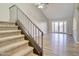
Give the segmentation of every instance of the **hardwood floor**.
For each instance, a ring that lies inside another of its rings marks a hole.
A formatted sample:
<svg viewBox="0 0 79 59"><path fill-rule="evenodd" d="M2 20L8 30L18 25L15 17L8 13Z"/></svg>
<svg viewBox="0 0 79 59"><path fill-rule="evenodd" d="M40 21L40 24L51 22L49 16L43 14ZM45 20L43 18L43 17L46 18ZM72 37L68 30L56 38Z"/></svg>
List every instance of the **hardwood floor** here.
<svg viewBox="0 0 79 59"><path fill-rule="evenodd" d="M79 56L79 45L75 44L73 37L71 35L63 34L53 33L49 33L51 34L44 35L44 56Z"/></svg>

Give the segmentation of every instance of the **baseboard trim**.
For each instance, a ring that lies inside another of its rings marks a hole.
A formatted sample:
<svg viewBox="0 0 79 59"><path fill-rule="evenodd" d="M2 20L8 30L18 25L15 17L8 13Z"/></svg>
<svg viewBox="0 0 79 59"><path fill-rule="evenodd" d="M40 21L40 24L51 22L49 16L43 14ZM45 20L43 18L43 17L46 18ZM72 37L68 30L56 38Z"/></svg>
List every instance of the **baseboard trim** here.
<svg viewBox="0 0 79 59"><path fill-rule="evenodd" d="M79 44L79 42L76 42L76 44Z"/></svg>

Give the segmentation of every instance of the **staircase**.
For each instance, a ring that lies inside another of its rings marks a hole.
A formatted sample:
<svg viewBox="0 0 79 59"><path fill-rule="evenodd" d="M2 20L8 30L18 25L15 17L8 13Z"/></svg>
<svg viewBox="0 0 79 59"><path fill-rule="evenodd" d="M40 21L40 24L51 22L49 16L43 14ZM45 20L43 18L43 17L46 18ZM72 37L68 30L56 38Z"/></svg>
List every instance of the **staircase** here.
<svg viewBox="0 0 79 59"><path fill-rule="evenodd" d="M19 30L17 25L14 24L16 23L8 22L0 22L0 55L5 56L37 56L33 51L34 48L30 46L29 47L29 42L27 39L26 41L24 37L26 36L22 34L21 35L21 30Z"/></svg>

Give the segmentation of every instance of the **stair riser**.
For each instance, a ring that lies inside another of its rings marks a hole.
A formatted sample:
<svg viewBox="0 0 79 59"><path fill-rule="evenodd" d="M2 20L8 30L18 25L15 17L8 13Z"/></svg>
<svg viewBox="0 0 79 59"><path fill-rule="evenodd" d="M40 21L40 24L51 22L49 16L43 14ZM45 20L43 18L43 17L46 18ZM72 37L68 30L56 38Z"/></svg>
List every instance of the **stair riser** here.
<svg viewBox="0 0 79 59"><path fill-rule="evenodd" d="M19 54L13 54L13 56L29 56L33 55L33 50L28 51L30 52L26 51ZM26 53L27 52L29 53Z"/></svg>
<svg viewBox="0 0 79 59"><path fill-rule="evenodd" d="M9 26L10 25L14 26L16 24L14 23L0 23L0 25L5 25Z"/></svg>
<svg viewBox="0 0 79 59"><path fill-rule="evenodd" d="M17 27L2 27L4 28L0 28L0 30L17 30L19 28Z"/></svg>
<svg viewBox="0 0 79 59"><path fill-rule="evenodd" d="M7 52L10 56L11 55L15 53L19 50L23 49L24 47L28 47L28 43L26 44L25 44L15 49L7 51L6 54ZM19 49L18 50L18 48L19 48Z"/></svg>
<svg viewBox="0 0 79 59"><path fill-rule="evenodd" d="M27 54L23 55L26 56L33 56L33 50L31 51Z"/></svg>
<svg viewBox="0 0 79 59"><path fill-rule="evenodd" d="M6 33L0 34L0 38L9 37L9 36L20 35L22 33L20 32L12 32L10 33Z"/></svg>
<svg viewBox="0 0 79 59"><path fill-rule="evenodd" d="M24 40L24 37L20 38L18 38L5 41L1 42L0 43L0 47L11 44L17 42L21 40Z"/></svg>
<svg viewBox="0 0 79 59"><path fill-rule="evenodd" d="M1 52L5 54L3 55L9 55L7 56L12 55L20 56L18 55L25 56L33 56L33 48L31 47L29 47L29 41L26 41L24 37L24 35L21 35L21 31L18 31L18 26L15 25L15 23L1 22L0 23L0 32L1 30L0 35L0 54ZM9 32L5 30L16 30L14 31L9 31ZM3 31L5 32L2 32ZM16 31L17 31L17 32L16 33ZM2 40L1 41L1 39L2 39ZM24 50L23 51L23 49L24 49Z"/></svg>
<svg viewBox="0 0 79 59"><path fill-rule="evenodd" d="M12 45L7 46L9 47L6 46L1 48L0 51L1 52L6 53L4 52L10 51L19 47L25 44L28 44L23 42L21 43L16 43Z"/></svg>
<svg viewBox="0 0 79 59"><path fill-rule="evenodd" d="M16 49L22 46L22 45L18 45L20 46L14 47L4 52L13 51L11 50ZM28 42L26 45L28 46ZM22 44L24 45L26 44Z"/></svg>

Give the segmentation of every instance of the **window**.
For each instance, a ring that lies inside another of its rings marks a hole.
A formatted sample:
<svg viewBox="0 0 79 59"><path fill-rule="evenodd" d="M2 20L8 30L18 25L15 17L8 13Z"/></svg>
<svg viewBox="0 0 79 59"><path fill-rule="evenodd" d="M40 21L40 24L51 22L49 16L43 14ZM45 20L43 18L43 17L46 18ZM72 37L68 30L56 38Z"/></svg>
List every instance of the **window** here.
<svg viewBox="0 0 79 59"><path fill-rule="evenodd" d="M66 28L67 22L65 21L53 21L52 24L52 32L62 33L66 33L66 29L68 28Z"/></svg>

